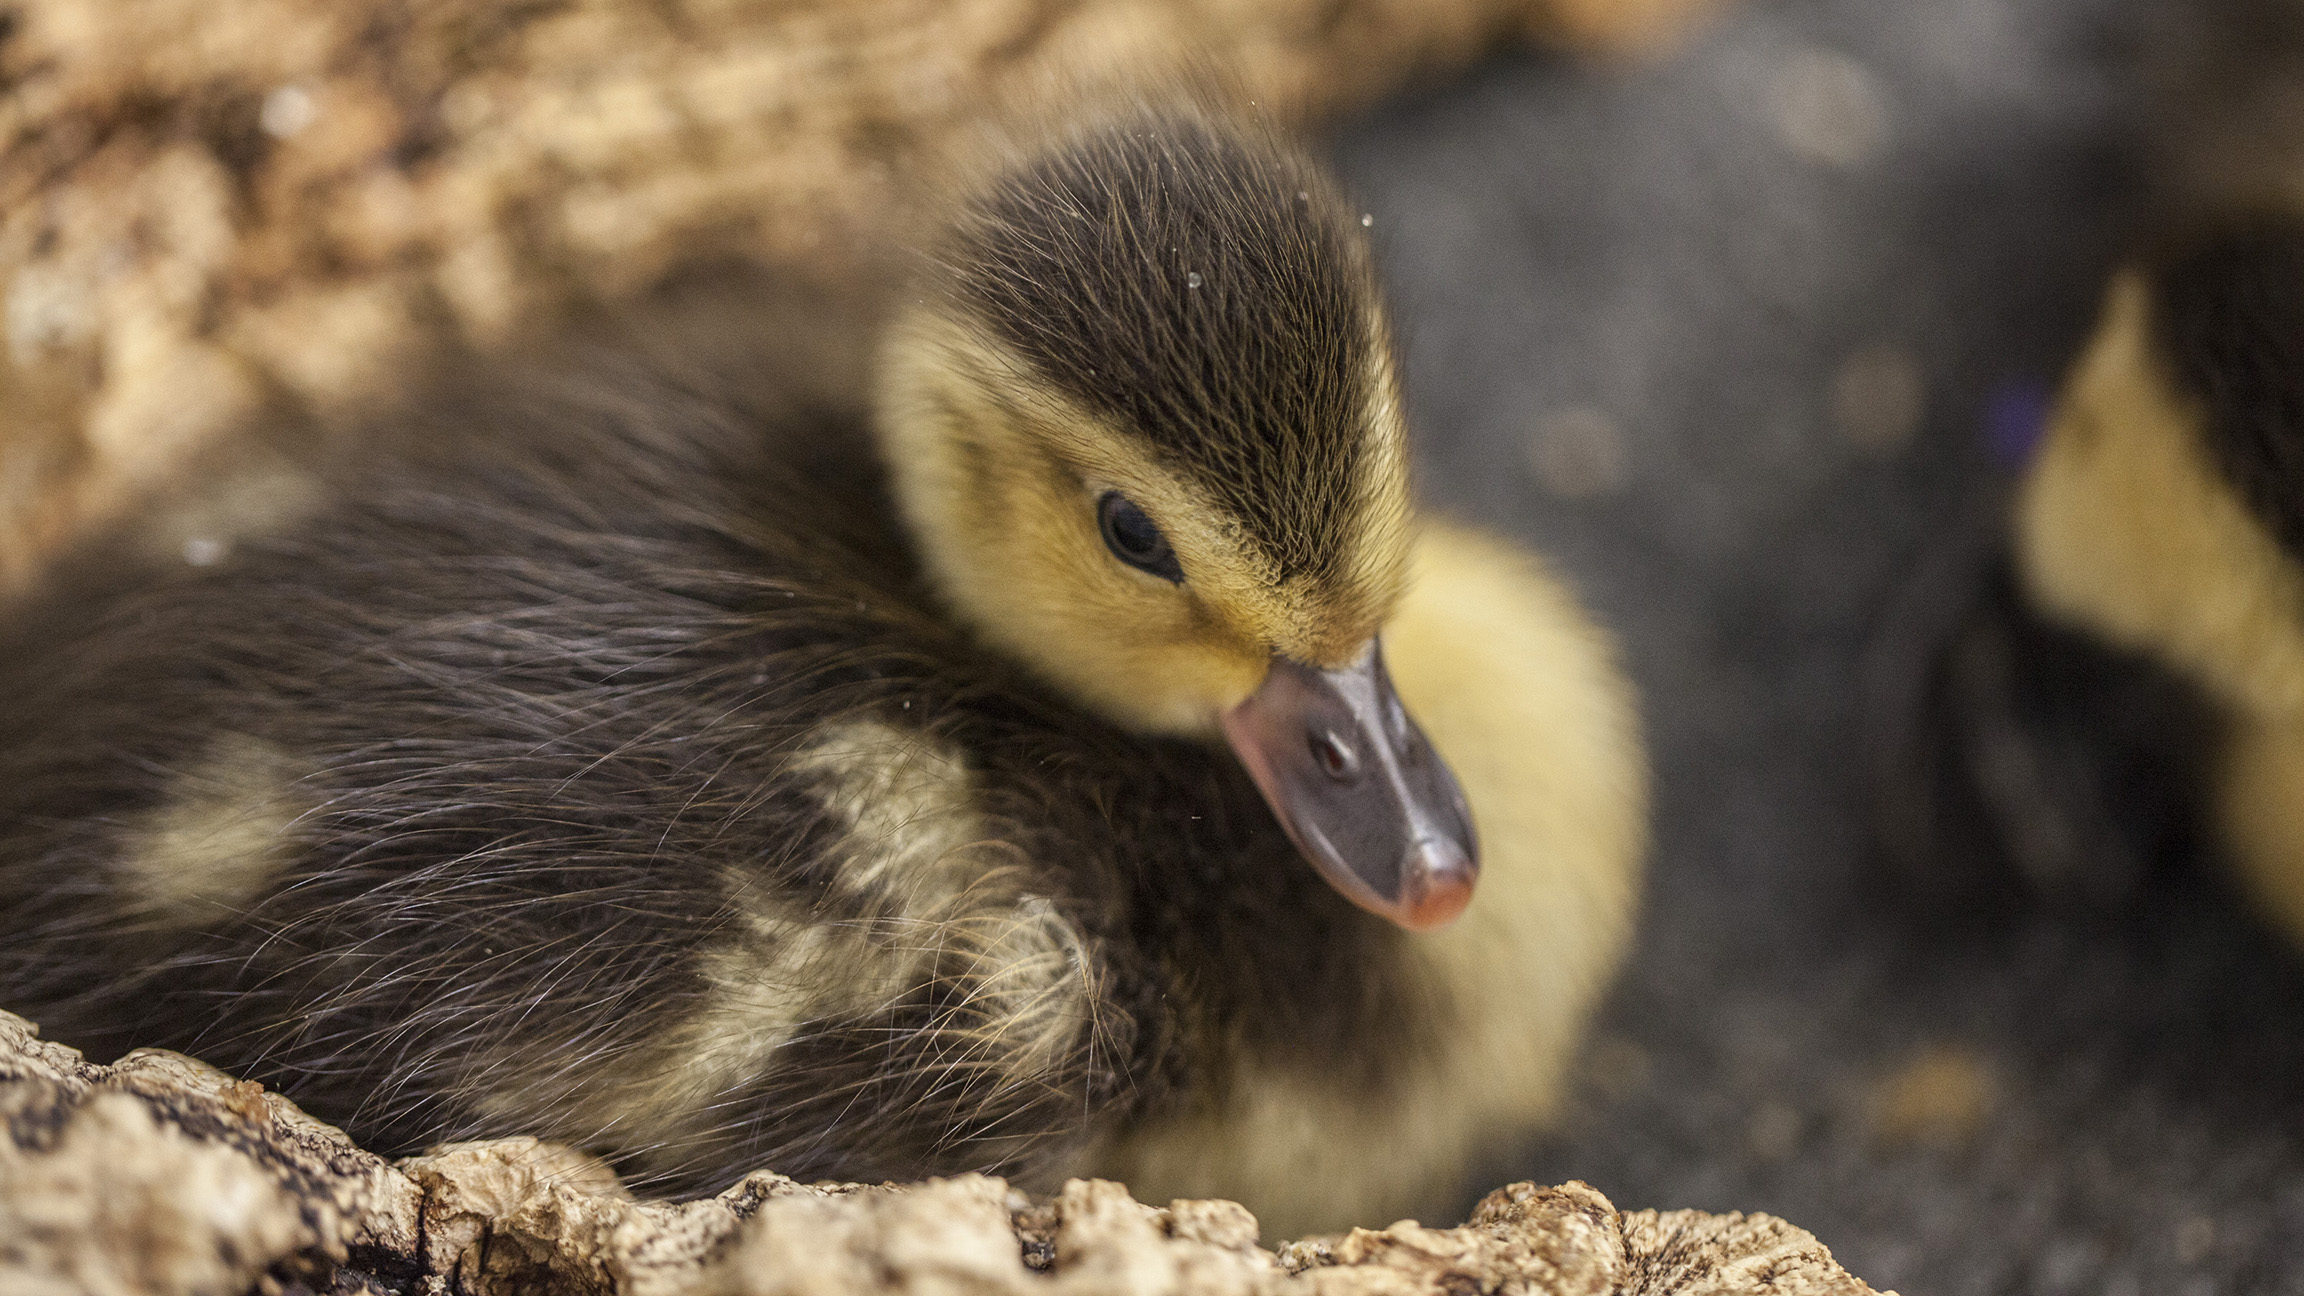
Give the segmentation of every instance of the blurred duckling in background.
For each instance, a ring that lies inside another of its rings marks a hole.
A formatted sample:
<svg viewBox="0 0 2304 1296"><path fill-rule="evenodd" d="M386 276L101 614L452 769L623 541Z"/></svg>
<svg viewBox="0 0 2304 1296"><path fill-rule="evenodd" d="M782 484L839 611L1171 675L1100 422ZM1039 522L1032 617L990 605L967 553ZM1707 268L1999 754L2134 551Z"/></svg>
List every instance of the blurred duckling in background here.
<svg viewBox="0 0 2304 1296"><path fill-rule="evenodd" d="M2292 183L2304 146L2295 94L2304 81L2304 6L2289 0L2211 0L2163 9L2151 239L2114 278L2094 337L2076 366L2015 501L2014 576L2024 598L2052 622L2049 634L2077 630L2094 642L2061 649L2045 667L2072 679L2106 651L2135 655L2172 682L2094 694L2064 708L2094 707L2096 730L2125 729L2107 770L2131 785L2114 789L2105 777L2063 809L2063 822L2081 828L2113 822L2148 803L2179 848L2199 832L2230 855L2262 908L2295 939L2304 942L2304 210ZM2070 848L2081 833L2045 834L2084 857L2072 870L2097 869L2117 850ZM2139 770L2158 786L2135 786Z"/></svg>
<svg viewBox="0 0 2304 1296"><path fill-rule="evenodd" d="M753 1168L860 1181L986 1169L1039 1185L1089 1171L1128 1179L1142 1195L1236 1196L1284 1233L1443 1207L1474 1157L1547 1119L1581 1027L1627 945L1644 843L1644 772L1631 700L1604 639L1558 582L1504 544L1412 514L1406 424L1361 222L1312 163L1266 131L1198 108L1134 111L1051 141L969 198L884 326L870 408L806 301L689 309L553 364L450 379L299 480L303 508L187 554L205 565L163 581L124 561L133 537L85 557L17 616L0 664L14 724L0 767L0 1002L87 1048L166 1045L270 1083L384 1151L473 1136L532 1134L597 1150L655 1191L710 1192Z"/></svg>
<svg viewBox="0 0 2304 1296"><path fill-rule="evenodd" d="M2219 731L2204 788L2208 823L2271 918L2304 942L2304 213L2288 219L2252 214L2192 228L2115 279L2097 335L2073 375L2059 415L2018 500L2016 549L2026 590L2049 615L2151 656L2194 684L2214 704Z"/></svg>

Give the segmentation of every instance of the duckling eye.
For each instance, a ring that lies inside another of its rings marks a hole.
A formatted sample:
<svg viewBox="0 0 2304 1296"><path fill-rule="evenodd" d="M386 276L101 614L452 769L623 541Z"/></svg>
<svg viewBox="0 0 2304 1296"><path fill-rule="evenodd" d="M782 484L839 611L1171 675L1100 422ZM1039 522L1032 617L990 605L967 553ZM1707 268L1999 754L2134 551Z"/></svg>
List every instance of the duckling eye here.
<svg viewBox="0 0 2304 1296"><path fill-rule="evenodd" d="M1098 502L1099 525L1104 541L1114 556L1133 567L1180 585L1184 579L1180 564L1168 542L1156 524L1136 505L1117 492L1106 492Z"/></svg>

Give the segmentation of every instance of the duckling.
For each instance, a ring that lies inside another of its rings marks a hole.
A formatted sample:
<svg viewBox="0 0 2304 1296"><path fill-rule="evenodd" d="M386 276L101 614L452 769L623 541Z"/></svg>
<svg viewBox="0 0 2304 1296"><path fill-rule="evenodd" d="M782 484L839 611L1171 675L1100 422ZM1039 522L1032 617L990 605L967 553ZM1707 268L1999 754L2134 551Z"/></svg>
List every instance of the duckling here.
<svg viewBox="0 0 2304 1296"><path fill-rule="evenodd" d="M2216 709L2219 735L2206 785L2207 815L2253 893L2277 924L2304 941L2304 674L2304 354L2304 216L2280 221L2248 215L2183 236L2115 277L2097 333L2071 378L2065 401L2018 499L2015 543L2026 590L2047 613L2121 647L2146 653L2194 684Z"/></svg>
<svg viewBox="0 0 2304 1296"><path fill-rule="evenodd" d="M1644 773L1632 700L1605 638L1558 579L1502 542L1413 513L1405 412L1362 224L1313 162L1267 127L1197 106L1119 110L1054 137L973 191L882 319L870 378L844 363L821 304L746 287L531 365L471 362L287 478L293 503L181 548L197 566L163 579L133 557L185 525L164 519L93 549L13 618L0 669L14 724L0 763L0 1002L87 1048L168 1045L274 1086L383 1151L522 1132L597 1150L648 1191L706 1193L755 1168L860 1181L986 1169L1035 1185L1102 1172L1151 1194L1235 1196L1286 1233L1442 1206L1471 1158L1548 1120L1579 1032L1628 941L1644 842Z"/></svg>
<svg viewBox="0 0 2304 1296"><path fill-rule="evenodd" d="M2304 935L2304 677L2304 214L2288 179L2304 149L2288 109L2304 67L2304 6L2260 0L2217 0L2165 14L2153 218L2156 234L2113 278L2094 337L2077 365L2016 503L2015 553L2025 592L2046 614L2117 648L2144 654L2188 683L2213 709L2212 740L2200 782L2201 813L2264 911L2297 941Z"/></svg>

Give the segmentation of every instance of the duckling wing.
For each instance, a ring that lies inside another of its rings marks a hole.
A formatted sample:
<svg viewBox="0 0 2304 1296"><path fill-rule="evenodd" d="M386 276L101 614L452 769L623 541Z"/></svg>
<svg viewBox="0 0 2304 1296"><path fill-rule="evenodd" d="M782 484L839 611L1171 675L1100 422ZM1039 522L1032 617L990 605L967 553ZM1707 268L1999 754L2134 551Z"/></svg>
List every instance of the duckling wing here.
<svg viewBox="0 0 2304 1296"><path fill-rule="evenodd" d="M758 1165L858 1178L1028 1164L1075 1135L1134 1065L1133 1025L1103 988L1123 982L1081 912L1079 879L1106 865L1094 851L1035 852L979 804L968 698L1003 684L919 602L860 470L824 472L825 429L808 429L808 456L737 408L630 369L505 387L410 413L379 455L323 474L324 507L180 579L137 573L60 592L22 615L0 673L18 723L0 759L0 996L60 1037L101 1049L164 1043L269 1081L384 1148L519 1131L604 1148L667 1187L706 1188Z"/></svg>

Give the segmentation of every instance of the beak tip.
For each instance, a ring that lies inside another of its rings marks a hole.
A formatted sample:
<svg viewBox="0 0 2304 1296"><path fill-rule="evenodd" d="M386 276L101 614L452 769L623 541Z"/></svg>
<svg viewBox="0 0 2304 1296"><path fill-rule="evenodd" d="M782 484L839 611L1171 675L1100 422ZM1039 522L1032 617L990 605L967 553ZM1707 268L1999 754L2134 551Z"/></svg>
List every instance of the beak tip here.
<svg viewBox="0 0 2304 1296"><path fill-rule="evenodd" d="M1225 736L1288 836L1319 873L1352 903L1410 931L1431 931L1454 921L1470 903L1478 870L1472 827L1459 785L1396 699L1374 640L1354 665L1325 671L1279 656L1255 693L1219 716Z"/></svg>
<svg viewBox="0 0 2304 1296"><path fill-rule="evenodd" d="M1452 841L1423 841L1411 846L1401 868L1402 898L1397 910L1391 915L1401 926L1414 931L1431 931L1447 925L1461 915L1471 900L1478 872L1477 865L1467 851Z"/></svg>

